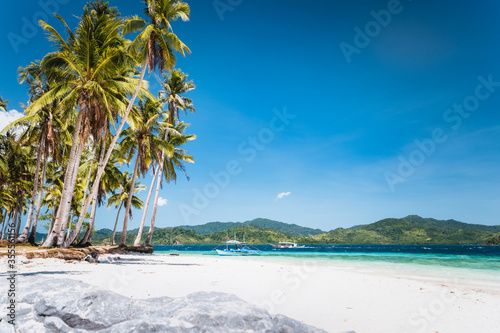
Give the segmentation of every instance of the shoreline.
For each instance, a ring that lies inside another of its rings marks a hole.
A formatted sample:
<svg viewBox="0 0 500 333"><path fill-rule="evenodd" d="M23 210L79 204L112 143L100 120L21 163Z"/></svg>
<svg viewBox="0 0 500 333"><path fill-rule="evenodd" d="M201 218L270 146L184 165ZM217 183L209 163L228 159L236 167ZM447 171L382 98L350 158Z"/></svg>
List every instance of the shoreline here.
<svg viewBox="0 0 500 333"><path fill-rule="evenodd" d="M287 264L294 265L303 262L313 263L314 265L361 273L366 273L391 277L416 280L424 280L429 282L447 279L455 281L461 285L473 288L479 286L483 289L491 291L500 292L500 269L482 268L475 268L452 266L447 266L440 264L427 264L416 262L395 262L380 260L371 260L369 255L366 260L350 260L350 255L340 254L345 258L339 259L330 253L326 253L319 255L307 256L297 255L291 252L283 254L260 256L246 256L244 260L261 260L265 262L272 262L280 264ZM155 251L153 255L156 256L175 254L188 257L217 257L217 255L207 255L202 252L190 251L175 251Z"/></svg>
<svg viewBox="0 0 500 333"><path fill-rule="evenodd" d="M274 257L232 257L155 254L114 254L101 255L99 264L53 259L26 259L18 252L19 289L22 293L23 276L37 275L41 280L59 277L85 282L95 287L110 291L131 299L149 299L155 297L182 297L199 292L221 292L235 295L245 301L265 309L272 314L281 314L302 322L330 332L354 331L358 333L393 332L423 332L430 331L449 332L470 331L495 332L500 323L495 311L500 307L500 282L489 288L476 284L467 285L458 280L442 276L428 278L402 271L395 266L382 268L358 263L316 262L309 260L281 261Z"/></svg>

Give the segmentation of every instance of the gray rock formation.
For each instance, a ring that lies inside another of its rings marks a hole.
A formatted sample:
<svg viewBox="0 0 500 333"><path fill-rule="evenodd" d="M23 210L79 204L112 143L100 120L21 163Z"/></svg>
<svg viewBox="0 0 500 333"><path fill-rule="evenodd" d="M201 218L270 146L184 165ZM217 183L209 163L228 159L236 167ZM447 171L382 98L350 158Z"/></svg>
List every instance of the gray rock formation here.
<svg viewBox="0 0 500 333"><path fill-rule="evenodd" d="M272 332L289 333L304 332L318 333L325 332L281 315L272 316L265 310L244 301L233 295L214 292L200 292L180 298L161 297L144 300L134 300L72 279L47 279L31 276L24 276L20 282L19 287L22 292L18 300L16 318L17 328L22 333L55 332L107 332L111 333L134 332L207 332ZM0 332L14 332L13 327L4 320L0 324ZM0 303L4 304L5 298L1 296Z"/></svg>

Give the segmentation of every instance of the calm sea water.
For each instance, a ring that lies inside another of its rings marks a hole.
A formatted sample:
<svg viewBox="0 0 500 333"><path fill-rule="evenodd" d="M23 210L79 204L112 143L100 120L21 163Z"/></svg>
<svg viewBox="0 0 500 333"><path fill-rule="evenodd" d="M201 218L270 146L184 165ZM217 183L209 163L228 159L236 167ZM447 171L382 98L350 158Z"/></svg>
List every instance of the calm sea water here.
<svg viewBox="0 0 500 333"><path fill-rule="evenodd" d="M255 247L267 254L266 259L295 260L312 260L320 262L334 262L338 264L347 263L396 264L418 266L423 267L468 269L469 270L481 270L485 273L497 274L500 279L500 246L462 245L308 245L304 248L292 249L274 249L269 245L256 245ZM182 253L186 255L216 254L212 250L216 245L179 245L175 246L154 246L156 254L168 254L173 252Z"/></svg>

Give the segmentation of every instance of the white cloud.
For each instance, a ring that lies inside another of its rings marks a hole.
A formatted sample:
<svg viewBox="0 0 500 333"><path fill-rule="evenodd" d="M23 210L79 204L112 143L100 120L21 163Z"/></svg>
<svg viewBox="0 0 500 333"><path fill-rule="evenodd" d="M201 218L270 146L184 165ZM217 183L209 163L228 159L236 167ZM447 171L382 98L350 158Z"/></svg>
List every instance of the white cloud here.
<svg viewBox="0 0 500 333"><path fill-rule="evenodd" d="M158 200L158 206L163 206L167 205L168 200L165 198L159 197Z"/></svg>
<svg viewBox="0 0 500 333"><path fill-rule="evenodd" d="M290 192L282 192L280 193L279 193L275 199L276 200L284 198L284 197L289 195L292 193Z"/></svg>
<svg viewBox="0 0 500 333"><path fill-rule="evenodd" d="M0 111L0 131L2 131L8 124L17 119L22 117L24 115L16 110L9 110L11 111L3 112Z"/></svg>

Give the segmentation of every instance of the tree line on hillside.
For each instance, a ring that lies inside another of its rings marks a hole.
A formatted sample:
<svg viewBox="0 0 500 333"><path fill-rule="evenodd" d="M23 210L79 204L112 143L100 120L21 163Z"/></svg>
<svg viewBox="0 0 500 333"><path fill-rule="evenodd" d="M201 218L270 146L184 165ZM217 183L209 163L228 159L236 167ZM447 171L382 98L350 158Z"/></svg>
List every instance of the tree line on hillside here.
<svg viewBox="0 0 500 333"><path fill-rule="evenodd" d="M239 241L244 238L250 244L274 244L280 241L291 240L301 244L487 244L494 245L500 243L500 226L489 226L464 223L452 220L445 220L425 219L418 216L410 216L400 219L385 219L368 225L358 226L354 229L339 228L311 236L300 236L305 231L298 229L303 227L281 223L280 227L285 230L287 225L291 227L288 232L253 224L238 224L234 227L211 233L201 233L181 227L157 229L150 244L157 245L168 245L183 244L187 245L204 244L220 244L224 242L226 235L232 239L235 233ZM99 237L99 241L106 244L110 242L110 230ZM129 234L127 243L132 244L134 236ZM135 234L138 230L131 230L130 234Z"/></svg>
<svg viewBox="0 0 500 333"><path fill-rule="evenodd" d="M138 246L141 241L146 245L151 244L161 183L175 180L177 171L185 172L184 163L192 163L193 159L182 146L196 137L186 133L188 125L180 120L180 112L195 112L192 101L183 95L196 87L186 74L175 68L177 54L184 56L191 51L174 32L171 23L177 20L188 21L190 13L189 4L178 0L145 0L144 16L122 17L118 10L102 0L94 0L86 4L75 29L71 29L63 18L57 14L63 32L42 21L38 22L44 30L54 51L18 70L20 83L24 83L28 91L28 104L23 106L24 116L8 125L0 134L0 211L1 237L34 244L42 207L47 210L44 214L49 230L42 247L87 245L92 241L97 206L105 204L117 208L115 233L123 210L123 225L120 244L124 246L128 239L127 230L132 207L143 209L140 227L133 243ZM162 79L162 88L155 97L144 78L147 71ZM146 188L138 180L149 172L153 174L146 201L141 200L135 195ZM143 235L146 213L155 187L152 216L147 236ZM0 96L0 112L7 111L7 101ZM124 165L133 165L133 172L123 171ZM26 214L26 224L21 229L21 218Z"/></svg>

